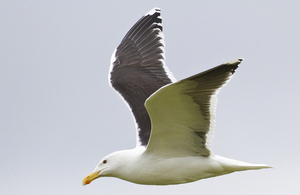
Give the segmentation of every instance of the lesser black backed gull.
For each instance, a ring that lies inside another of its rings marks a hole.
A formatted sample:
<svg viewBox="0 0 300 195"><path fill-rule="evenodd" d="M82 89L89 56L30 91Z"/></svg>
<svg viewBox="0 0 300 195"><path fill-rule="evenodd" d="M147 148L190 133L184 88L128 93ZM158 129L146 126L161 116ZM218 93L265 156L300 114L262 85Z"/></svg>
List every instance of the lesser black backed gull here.
<svg viewBox="0 0 300 195"><path fill-rule="evenodd" d="M118 151L108 155L101 160L92 173L85 177L82 182L84 186L99 177L114 177L140 184L159 185L180 184L239 171L268 168L268 165L260 164L252 164L226 158L211 153L211 143L214 133L217 97L218 90L229 81L243 59L237 59L177 82L164 63L164 40L162 30L162 21L160 9L154 8L146 14L130 29L112 55L110 71L110 81L113 88L118 91L129 105L137 123L137 145L134 149Z"/></svg>

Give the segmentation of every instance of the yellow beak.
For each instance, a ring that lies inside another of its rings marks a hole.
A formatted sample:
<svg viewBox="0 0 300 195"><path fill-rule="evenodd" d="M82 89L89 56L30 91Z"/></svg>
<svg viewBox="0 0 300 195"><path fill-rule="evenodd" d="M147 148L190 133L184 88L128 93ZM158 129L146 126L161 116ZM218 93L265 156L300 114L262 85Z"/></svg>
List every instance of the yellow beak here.
<svg viewBox="0 0 300 195"><path fill-rule="evenodd" d="M91 182L101 176L99 175L100 171L102 170L95 172L91 173L83 179L82 184L84 185L92 183Z"/></svg>

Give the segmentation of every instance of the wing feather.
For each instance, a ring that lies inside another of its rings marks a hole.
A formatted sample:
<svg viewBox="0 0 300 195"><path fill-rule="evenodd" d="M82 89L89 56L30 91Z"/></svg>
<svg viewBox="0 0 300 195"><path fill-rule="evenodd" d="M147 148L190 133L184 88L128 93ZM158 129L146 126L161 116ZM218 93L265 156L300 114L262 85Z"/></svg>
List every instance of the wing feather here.
<svg viewBox="0 0 300 195"><path fill-rule="evenodd" d="M227 83L242 60L243 59L237 59L188 78L166 86L162 88L148 98L145 105L150 116L152 128L152 131L149 143L147 147L147 152L154 152L158 154L174 156L196 155L209 156L211 153L210 148L212 136L214 131L216 110L217 96L218 90Z"/></svg>
<svg viewBox="0 0 300 195"><path fill-rule="evenodd" d="M149 116L144 106L145 100L157 90L163 86L172 82L173 81L172 73L170 73L165 65L164 58L164 43L163 39L160 9L154 8L140 19L127 33L113 54L111 62L110 73L110 82L113 88L118 91L130 107L137 124L138 138L137 145L147 145L151 131L151 124Z"/></svg>

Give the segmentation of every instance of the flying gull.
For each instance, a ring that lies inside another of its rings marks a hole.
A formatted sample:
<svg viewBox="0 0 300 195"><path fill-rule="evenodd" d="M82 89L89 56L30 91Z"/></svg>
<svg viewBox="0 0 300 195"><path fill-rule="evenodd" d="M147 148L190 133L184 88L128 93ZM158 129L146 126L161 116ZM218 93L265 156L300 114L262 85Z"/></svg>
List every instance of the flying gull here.
<svg viewBox="0 0 300 195"><path fill-rule="evenodd" d="M226 158L211 153L211 143L214 133L217 97L219 91L230 79L243 59L236 59L177 82L165 64L164 47L164 37L162 31L162 20L159 8L154 8L146 14L130 29L112 55L110 69L110 82L113 88L118 91L129 105L134 116L137 126L137 144L135 149L118 151L106 156L101 160L92 173L85 177L82 182L83 186L100 177L115 177L138 184L161 185L180 184L239 171L269 168L270 166L262 164L252 164Z"/></svg>

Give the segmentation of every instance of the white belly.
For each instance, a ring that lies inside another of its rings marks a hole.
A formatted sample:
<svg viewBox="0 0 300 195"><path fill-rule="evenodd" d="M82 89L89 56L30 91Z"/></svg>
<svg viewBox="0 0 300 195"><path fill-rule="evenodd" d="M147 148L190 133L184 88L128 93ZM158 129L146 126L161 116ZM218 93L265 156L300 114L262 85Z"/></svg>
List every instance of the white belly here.
<svg viewBox="0 0 300 195"><path fill-rule="evenodd" d="M131 171L129 174L128 172L124 175L119 175L118 177L125 180L136 183L140 184L157 185L166 185L184 183L196 181L200 179L221 175L227 173L223 166L212 158L211 157L195 156L190 156L188 157L158 158L144 158L134 165L135 167L134 169L130 169Z"/></svg>
<svg viewBox="0 0 300 195"><path fill-rule="evenodd" d="M147 155L143 154L132 158L122 169L115 177L135 183L141 184L152 185L167 185L184 183L193 182L202 179L226 174L231 173L237 171L249 170L253 169L270 168L266 165L256 164L252 164L230 159L222 157L216 155L212 155L208 157L200 156L174 157L167 157Z"/></svg>

